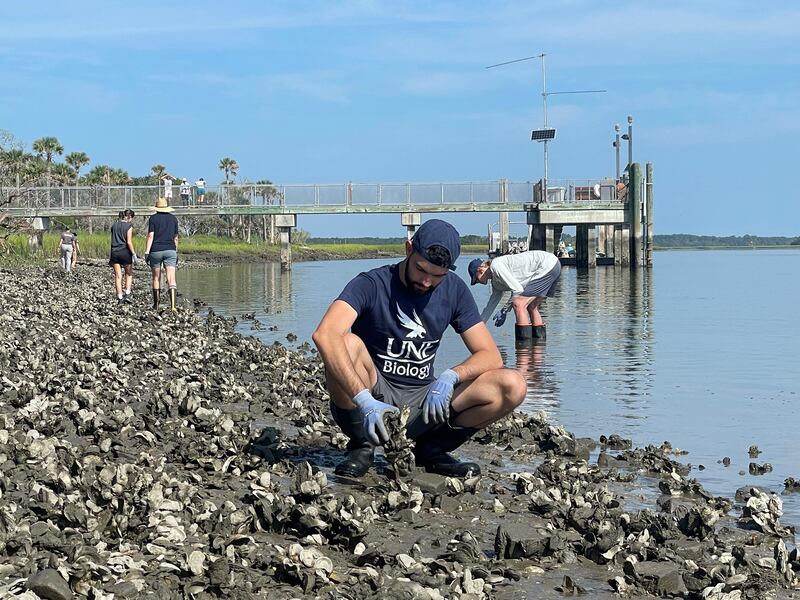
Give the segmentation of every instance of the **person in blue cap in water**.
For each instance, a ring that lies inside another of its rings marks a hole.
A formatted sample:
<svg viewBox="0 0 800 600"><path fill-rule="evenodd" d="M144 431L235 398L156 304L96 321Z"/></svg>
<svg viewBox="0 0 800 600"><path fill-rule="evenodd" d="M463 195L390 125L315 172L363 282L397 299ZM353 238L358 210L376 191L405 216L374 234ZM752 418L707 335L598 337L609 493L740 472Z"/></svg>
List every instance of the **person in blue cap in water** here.
<svg viewBox="0 0 800 600"><path fill-rule="evenodd" d="M415 440L415 462L429 471L455 477L481 473L478 463L460 461L449 454L478 431L513 411L525 398L526 382L517 370L503 368L501 355L482 319L467 284L453 272L460 250L460 236L454 227L445 221L434 218L423 223L405 247L406 257L402 262L363 272L350 281L329 308L312 336L324 362L333 418L349 438L346 457L336 468L337 475L362 477L373 463L374 449L388 441L383 416L404 406L411 409L406 435ZM443 334L450 325L460 335L470 353L467 359L435 376L433 364Z"/></svg>
<svg viewBox="0 0 800 600"><path fill-rule="evenodd" d="M515 337L518 341L546 337L546 328L539 310L542 302L553 293L561 272L560 260L553 253L537 250L533 250L515 254L503 255L491 260L473 259L468 266L468 272L471 279L471 285L492 283L492 293L481 315L482 320L486 321L506 294L510 293L510 296L493 318L495 326L502 326L509 311L513 309L516 317Z"/></svg>

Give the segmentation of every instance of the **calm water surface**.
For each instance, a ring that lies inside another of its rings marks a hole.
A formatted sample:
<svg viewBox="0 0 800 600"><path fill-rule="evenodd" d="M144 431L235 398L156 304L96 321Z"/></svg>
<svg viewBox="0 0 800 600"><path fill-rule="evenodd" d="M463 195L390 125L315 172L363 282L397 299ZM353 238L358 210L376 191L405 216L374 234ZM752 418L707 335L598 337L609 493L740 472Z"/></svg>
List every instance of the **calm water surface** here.
<svg viewBox="0 0 800 600"><path fill-rule="evenodd" d="M564 267L556 296L547 300L543 314L548 325L546 342L524 351L514 350L513 314L500 330L490 326L508 366L522 369L529 383L524 410L542 410L578 436L597 437L615 432L633 439L635 445L658 444L665 440L690 453L678 459L706 469L691 471L711 492L731 497L740 485L761 485L781 493L785 477L800 478L798 450L800 367L797 350L800 328L797 314L800 291L800 250L771 250L659 252L652 272L632 272L623 268L601 267L590 271ZM240 264L211 269L180 271L179 284L185 295L202 299L217 312L233 317L252 312L265 327L277 326L277 331L254 331L250 323L240 322L240 331L271 343L277 339L291 347L285 336L291 332L298 336L297 344L307 341L326 309L351 276L386 263L387 259L297 263L291 273L281 273L276 264ZM459 337L450 330L437 356L436 373L461 361L467 355ZM771 463L775 470L762 476L748 475L748 447L756 443L763 453L754 461ZM800 494L784 496L784 523L800 525ZM487 285L472 288L481 310L490 295ZM457 273L464 278L471 255L460 258ZM720 463L725 456L732 458L729 468Z"/></svg>

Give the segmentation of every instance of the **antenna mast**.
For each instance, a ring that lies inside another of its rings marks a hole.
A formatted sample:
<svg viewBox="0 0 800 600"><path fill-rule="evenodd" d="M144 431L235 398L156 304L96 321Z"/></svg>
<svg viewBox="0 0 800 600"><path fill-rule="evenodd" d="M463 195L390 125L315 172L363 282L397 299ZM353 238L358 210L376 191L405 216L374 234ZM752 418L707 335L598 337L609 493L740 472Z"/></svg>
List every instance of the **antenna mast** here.
<svg viewBox="0 0 800 600"><path fill-rule="evenodd" d="M548 196L547 192L548 170L548 141L554 140L556 131L554 128L548 128L547 115L547 97L551 95L593 93L603 93L608 90L589 90L567 91L547 92L546 83L546 69L545 60L546 54L543 52L537 55L513 60L487 66L486 69L489 69L515 63L536 59L541 59L542 75L543 124L543 128L539 130L533 130L530 138L534 141L543 142L543 151L544 159L542 185L542 195L541 202L547 203Z"/></svg>

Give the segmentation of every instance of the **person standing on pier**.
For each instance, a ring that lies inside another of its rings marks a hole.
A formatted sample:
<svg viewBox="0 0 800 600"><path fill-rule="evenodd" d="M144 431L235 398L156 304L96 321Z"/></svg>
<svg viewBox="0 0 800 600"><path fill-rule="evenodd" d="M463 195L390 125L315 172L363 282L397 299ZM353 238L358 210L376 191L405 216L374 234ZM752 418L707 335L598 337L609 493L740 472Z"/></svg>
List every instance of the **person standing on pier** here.
<svg viewBox="0 0 800 600"><path fill-rule="evenodd" d="M171 214L175 209L167 205L166 199L160 197L153 208L156 212L148 220L148 233L145 252L145 260L151 268L152 276L153 309L158 310L160 301L161 268L165 268L171 311L176 312L176 302L177 290L176 279L178 236L178 222L176 217Z"/></svg>
<svg viewBox="0 0 800 600"><path fill-rule="evenodd" d="M473 259L467 268L473 285L478 283L486 284L491 280L492 290L490 298L481 315L482 320L487 321L503 296L510 292L511 296L494 316L494 324L498 327L505 323L506 314L513 308L516 319L515 338L520 341L546 337L546 329L539 310L542 302L553 293L561 272L561 266L558 257L548 251L532 250L517 254L501 256L491 260Z"/></svg>
<svg viewBox="0 0 800 600"><path fill-rule="evenodd" d="M171 176L165 175L162 179L164 187L164 197L168 204L171 204L173 196L173 180Z"/></svg>
<svg viewBox="0 0 800 600"><path fill-rule="evenodd" d="M203 177L201 177L195 182L197 203L199 205L203 204L204 202L206 191L206 183Z"/></svg>
<svg viewBox="0 0 800 600"><path fill-rule="evenodd" d="M132 221L135 215L134 211L128 209L119 212L119 219L111 227L111 251L109 263L114 268L115 282L115 289L119 305L125 302L131 303L131 298L133 274L132 266L136 263L137 258L133 244L133 228ZM123 275L125 279L125 285L123 289Z"/></svg>
<svg viewBox="0 0 800 600"><path fill-rule="evenodd" d="M183 178L180 185L179 190L180 195L183 207L189 207L190 205L191 186L189 184L187 179Z"/></svg>
<svg viewBox="0 0 800 600"><path fill-rule="evenodd" d="M476 433L514 410L525 399L526 383L518 371L504 368L501 355L480 316L474 300L463 280L451 272L460 253L459 233L447 222L431 219L422 224L406 246L406 259L398 264L388 265L362 273L350 281L327 311L312 337L324 362L333 418L349 438L347 457L334 470L339 476L362 477L373 463L374 448L388 441L383 416L402 407L410 407L407 435L415 441L416 462L428 471L455 477L481 473L479 464L461 461L449 455ZM471 355L463 361L434 377L433 364L443 334L449 325L461 336Z"/></svg>

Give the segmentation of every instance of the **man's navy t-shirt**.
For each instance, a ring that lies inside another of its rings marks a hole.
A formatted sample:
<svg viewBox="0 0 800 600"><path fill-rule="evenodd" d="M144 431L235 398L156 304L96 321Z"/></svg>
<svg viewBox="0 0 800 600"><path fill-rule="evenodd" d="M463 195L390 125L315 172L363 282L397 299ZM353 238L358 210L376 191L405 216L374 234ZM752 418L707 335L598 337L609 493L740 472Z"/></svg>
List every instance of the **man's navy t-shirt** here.
<svg viewBox="0 0 800 600"><path fill-rule="evenodd" d="M166 250L176 250L175 238L178 234L178 222L176 217L168 213L158 212L150 216L148 223L148 232L154 232L153 242L150 251L154 252Z"/></svg>
<svg viewBox="0 0 800 600"><path fill-rule="evenodd" d="M399 274L399 264L380 267L360 274L349 282L337 299L348 303L359 314L350 330L363 340L376 367L389 382L411 385L426 385L434 379L433 363L442 335L450 324L459 335L481 321L477 306L465 282L452 272L448 273L432 292L424 295L416 295L401 282Z"/></svg>

